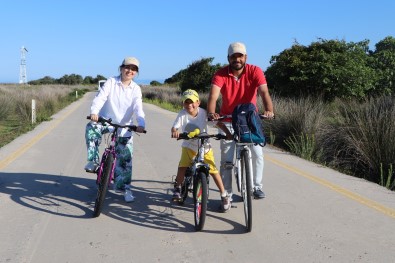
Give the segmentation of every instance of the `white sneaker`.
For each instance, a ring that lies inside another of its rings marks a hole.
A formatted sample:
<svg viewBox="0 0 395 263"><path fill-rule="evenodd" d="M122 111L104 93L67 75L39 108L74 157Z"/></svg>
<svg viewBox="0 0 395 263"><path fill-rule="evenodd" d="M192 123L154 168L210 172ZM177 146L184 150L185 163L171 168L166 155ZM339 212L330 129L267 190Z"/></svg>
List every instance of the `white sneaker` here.
<svg viewBox="0 0 395 263"><path fill-rule="evenodd" d="M225 212L229 211L229 210L231 207L231 198L227 193L226 196L222 197L221 195L221 202L222 200L221 207L221 211L225 213Z"/></svg>
<svg viewBox="0 0 395 263"><path fill-rule="evenodd" d="M135 198L132 193L132 192L128 186L126 186L124 196L125 202L133 202Z"/></svg>
<svg viewBox="0 0 395 263"><path fill-rule="evenodd" d="M123 192L123 190L117 187L116 183L114 181L113 185L113 189L115 193L119 193Z"/></svg>

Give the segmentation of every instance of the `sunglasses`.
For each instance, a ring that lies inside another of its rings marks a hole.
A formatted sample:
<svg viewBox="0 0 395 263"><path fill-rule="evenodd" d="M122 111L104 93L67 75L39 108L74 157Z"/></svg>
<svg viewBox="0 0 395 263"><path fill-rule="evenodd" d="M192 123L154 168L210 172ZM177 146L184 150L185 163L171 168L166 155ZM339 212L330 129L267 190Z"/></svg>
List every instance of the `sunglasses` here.
<svg viewBox="0 0 395 263"><path fill-rule="evenodd" d="M127 69L133 71L138 71L138 67L134 65L123 65L122 68Z"/></svg>

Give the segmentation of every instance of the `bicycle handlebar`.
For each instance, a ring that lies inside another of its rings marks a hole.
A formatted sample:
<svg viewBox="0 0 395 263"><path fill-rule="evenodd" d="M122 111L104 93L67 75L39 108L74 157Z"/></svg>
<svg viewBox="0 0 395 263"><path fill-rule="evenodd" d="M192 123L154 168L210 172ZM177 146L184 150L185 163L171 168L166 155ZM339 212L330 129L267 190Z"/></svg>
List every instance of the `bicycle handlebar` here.
<svg viewBox="0 0 395 263"><path fill-rule="evenodd" d="M194 134L196 132L194 131L190 133L186 132L182 133L180 133L178 138L176 139L178 140L182 139L186 140L195 139L204 139L213 138L217 140L224 139L226 139L226 136L222 134L214 134L200 133ZM192 133L193 135L191 136Z"/></svg>
<svg viewBox="0 0 395 263"><path fill-rule="evenodd" d="M232 119L232 115L230 114L228 115L223 115L216 119L213 119L213 118L209 116L208 119L210 121L217 121L227 119ZM273 117L269 117L269 116L263 114L259 114L260 119L270 120L271 119L275 119L275 118L274 114Z"/></svg>
<svg viewBox="0 0 395 263"><path fill-rule="evenodd" d="M103 117L99 116L98 122L105 123L107 123L112 126L118 128L128 128L129 131L133 131L136 132L137 126L135 125L123 125L112 123L112 119L111 118L107 119ZM90 116L86 116L88 117L86 118L90 120L91 118ZM147 133L147 131L145 130L141 133Z"/></svg>

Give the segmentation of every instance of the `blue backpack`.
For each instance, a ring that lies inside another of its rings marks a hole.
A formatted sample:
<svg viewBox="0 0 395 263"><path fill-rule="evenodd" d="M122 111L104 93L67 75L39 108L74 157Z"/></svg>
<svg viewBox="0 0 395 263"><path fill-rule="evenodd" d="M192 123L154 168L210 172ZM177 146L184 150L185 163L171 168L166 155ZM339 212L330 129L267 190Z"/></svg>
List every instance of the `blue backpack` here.
<svg viewBox="0 0 395 263"><path fill-rule="evenodd" d="M259 144L263 147L266 143L262 122L257 112L255 105L251 103L244 104L240 104L235 107L232 114L232 126L234 130L234 140L238 142L245 143L254 143L255 145Z"/></svg>

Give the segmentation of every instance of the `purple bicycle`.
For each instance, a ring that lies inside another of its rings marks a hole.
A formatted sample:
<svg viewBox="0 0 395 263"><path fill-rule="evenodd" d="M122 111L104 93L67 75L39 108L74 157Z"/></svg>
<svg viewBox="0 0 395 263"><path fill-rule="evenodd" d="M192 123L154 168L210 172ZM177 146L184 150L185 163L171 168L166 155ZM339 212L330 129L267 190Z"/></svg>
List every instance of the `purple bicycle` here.
<svg viewBox="0 0 395 263"><path fill-rule="evenodd" d="M113 180L114 176L114 171L116 164L117 156L115 148L116 140L118 136L118 129L127 128L131 131L136 131L137 126L133 125L121 125L112 123L112 119L106 119L100 116L98 122L101 122L103 125L106 124L112 127L110 134L111 139L109 141L107 146L104 151L99 165L96 171L97 177L96 181L97 187L97 195L95 200L95 204L93 213L93 217L98 217L101 213L104 201L107 191L109 184ZM86 119L90 119L89 115ZM146 133L146 131L143 132Z"/></svg>

